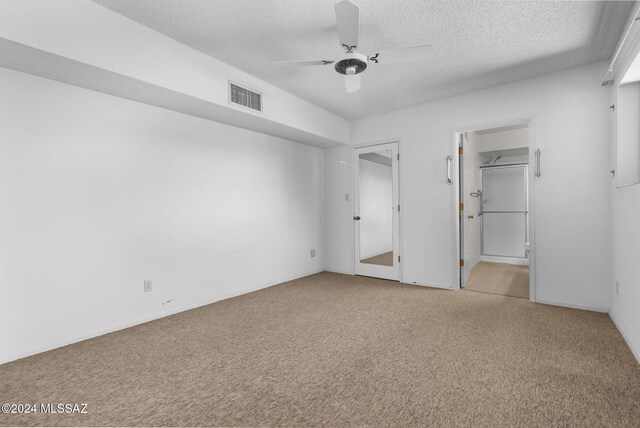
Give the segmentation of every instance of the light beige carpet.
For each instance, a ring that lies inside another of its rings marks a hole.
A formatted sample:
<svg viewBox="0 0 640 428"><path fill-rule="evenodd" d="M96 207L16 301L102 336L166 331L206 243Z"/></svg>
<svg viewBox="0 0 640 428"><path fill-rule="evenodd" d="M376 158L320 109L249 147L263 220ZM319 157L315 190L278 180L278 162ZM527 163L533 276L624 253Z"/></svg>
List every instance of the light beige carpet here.
<svg viewBox="0 0 640 428"><path fill-rule="evenodd" d="M388 252L383 254L378 255L365 259L361 260L361 263L373 264L387 266L393 266L393 252Z"/></svg>
<svg viewBox="0 0 640 428"><path fill-rule="evenodd" d="M525 300L487 294L445 291L362 277L322 273L217 303L0 366L0 401L20 403L88 403L88 415L0 415L3 425L199 426L372 426L580 426L638 426L640 419L640 367L606 314L535 304Z"/></svg>
<svg viewBox="0 0 640 428"><path fill-rule="evenodd" d="M516 297L529 299L529 266L517 265L500 263L478 262L472 269L468 280L464 288L467 291L474 291Z"/></svg>

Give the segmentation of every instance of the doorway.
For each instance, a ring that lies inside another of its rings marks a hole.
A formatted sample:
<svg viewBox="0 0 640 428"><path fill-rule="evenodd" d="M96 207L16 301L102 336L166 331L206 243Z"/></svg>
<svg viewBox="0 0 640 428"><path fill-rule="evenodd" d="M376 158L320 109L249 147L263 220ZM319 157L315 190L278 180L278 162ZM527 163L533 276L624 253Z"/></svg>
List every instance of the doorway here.
<svg viewBox="0 0 640 428"><path fill-rule="evenodd" d="M354 168L354 204L355 252L355 274L400 281L399 224L398 143L395 142L355 149L353 162Z"/></svg>
<svg viewBox="0 0 640 428"><path fill-rule="evenodd" d="M455 133L458 149L458 213L460 266L459 271L459 287L465 290L534 300L534 294L531 265L530 198L529 139L530 135L529 122L525 122Z"/></svg>

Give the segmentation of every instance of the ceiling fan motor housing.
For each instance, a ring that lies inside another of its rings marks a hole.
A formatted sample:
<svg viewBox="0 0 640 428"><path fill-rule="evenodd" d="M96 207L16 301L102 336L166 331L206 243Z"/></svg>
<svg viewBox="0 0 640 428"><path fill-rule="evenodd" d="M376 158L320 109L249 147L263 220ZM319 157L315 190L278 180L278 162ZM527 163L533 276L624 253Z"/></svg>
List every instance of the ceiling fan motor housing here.
<svg viewBox="0 0 640 428"><path fill-rule="evenodd" d="M340 60L335 63L335 70L339 73L343 75L353 75L358 74L364 71L367 67L367 58L365 55L358 53L346 53Z"/></svg>

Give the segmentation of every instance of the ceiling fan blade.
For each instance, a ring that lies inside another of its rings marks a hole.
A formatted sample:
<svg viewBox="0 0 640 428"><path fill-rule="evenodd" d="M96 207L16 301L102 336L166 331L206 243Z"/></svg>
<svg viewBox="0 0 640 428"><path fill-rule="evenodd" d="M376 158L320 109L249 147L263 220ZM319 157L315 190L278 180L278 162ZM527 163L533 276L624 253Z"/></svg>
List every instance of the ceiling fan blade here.
<svg viewBox="0 0 640 428"><path fill-rule="evenodd" d="M359 90L361 85L360 75L345 75L345 85L346 91L347 93L351 93L355 92Z"/></svg>
<svg viewBox="0 0 640 428"><path fill-rule="evenodd" d="M335 8L340 44L348 51L355 50L358 44L359 22L359 7L350 1L348 0L343 0L335 4Z"/></svg>
<svg viewBox="0 0 640 428"><path fill-rule="evenodd" d="M369 61L374 63L387 64L407 62L425 60L430 58L434 51L434 48L430 45L419 46L406 48L386 50L378 52L369 58Z"/></svg>
<svg viewBox="0 0 640 428"><path fill-rule="evenodd" d="M292 61L277 61L273 63L277 65L288 66L304 66L323 65L327 65L335 62L331 60L296 60Z"/></svg>

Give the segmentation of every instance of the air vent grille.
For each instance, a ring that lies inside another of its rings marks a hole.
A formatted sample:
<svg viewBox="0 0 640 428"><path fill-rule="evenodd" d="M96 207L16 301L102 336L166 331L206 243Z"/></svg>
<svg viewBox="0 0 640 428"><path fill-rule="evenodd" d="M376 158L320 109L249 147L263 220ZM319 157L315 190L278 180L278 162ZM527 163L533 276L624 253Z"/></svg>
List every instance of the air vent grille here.
<svg viewBox="0 0 640 428"><path fill-rule="evenodd" d="M262 112L261 94L252 91L232 83L230 83L230 102L241 105L252 109L258 111Z"/></svg>

